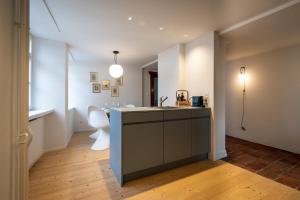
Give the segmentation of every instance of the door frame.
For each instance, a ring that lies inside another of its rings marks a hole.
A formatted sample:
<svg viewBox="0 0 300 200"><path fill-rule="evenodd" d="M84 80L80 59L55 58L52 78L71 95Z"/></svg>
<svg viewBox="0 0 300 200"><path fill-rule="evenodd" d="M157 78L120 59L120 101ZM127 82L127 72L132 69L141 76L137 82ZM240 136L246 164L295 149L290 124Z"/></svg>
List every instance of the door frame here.
<svg viewBox="0 0 300 200"><path fill-rule="evenodd" d="M28 195L29 172L27 161L28 163L28 147L32 139L32 133L29 125L28 116L29 110L28 105L28 89L29 69L28 71L29 63L29 0L14 0L14 9L13 30L14 34L13 45L13 74L12 78L13 90L12 103L13 101L12 112L12 151L11 162L12 166L11 173L11 200L28 200Z"/></svg>

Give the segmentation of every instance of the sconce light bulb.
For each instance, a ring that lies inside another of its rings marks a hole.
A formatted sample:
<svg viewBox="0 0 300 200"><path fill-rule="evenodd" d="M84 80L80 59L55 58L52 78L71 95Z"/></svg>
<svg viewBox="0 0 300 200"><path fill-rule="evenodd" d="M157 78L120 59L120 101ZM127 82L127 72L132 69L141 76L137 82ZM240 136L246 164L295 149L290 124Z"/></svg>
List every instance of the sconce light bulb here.
<svg viewBox="0 0 300 200"><path fill-rule="evenodd" d="M247 78L246 74L239 74L239 78L241 82L243 82L247 80Z"/></svg>
<svg viewBox="0 0 300 200"><path fill-rule="evenodd" d="M246 72L246 67L241 67L240 70L239 78L241 82L242 83L246 82L248 79L248 74Z"/></svg>

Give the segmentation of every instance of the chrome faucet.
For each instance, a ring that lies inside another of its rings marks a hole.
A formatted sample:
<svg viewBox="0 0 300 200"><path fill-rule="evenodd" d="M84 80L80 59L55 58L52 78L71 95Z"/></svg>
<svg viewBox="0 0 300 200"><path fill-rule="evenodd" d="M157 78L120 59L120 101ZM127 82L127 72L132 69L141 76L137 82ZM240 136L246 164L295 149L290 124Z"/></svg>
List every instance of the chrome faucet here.
<svg viewBox="0 0 300 200"><path fill-rule="evenodd" d="M162 96L161 98L160 96L160 107L162 107L164 101L165 101L169 98L166 96L167 97Z"/></svg>

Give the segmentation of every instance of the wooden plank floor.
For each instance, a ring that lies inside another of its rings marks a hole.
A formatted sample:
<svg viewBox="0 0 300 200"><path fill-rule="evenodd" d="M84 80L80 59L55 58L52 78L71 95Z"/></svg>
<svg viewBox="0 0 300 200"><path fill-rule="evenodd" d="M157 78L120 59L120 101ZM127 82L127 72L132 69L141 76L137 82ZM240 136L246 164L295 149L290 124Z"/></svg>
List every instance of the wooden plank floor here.
<svg viewBox="0 0 300 200"><path fill-rule="evenodd" d="M109 166L109 151L91 151L90 147L93 141L88 138L89 133L76 133L72 138L69 145L66 149L47 153L30 169L30 200L61 200L82 199L91 200L114 199L139 199L143 200L160 199L175 200L179 199L204 200L227 200L245 199L258 200L265 199L274 200L278 199L289 200L300 200L300 192L296 190L223 161L211 162L213 161L202 161L154 175L129 182L122 189L118 184Z"/></svg>

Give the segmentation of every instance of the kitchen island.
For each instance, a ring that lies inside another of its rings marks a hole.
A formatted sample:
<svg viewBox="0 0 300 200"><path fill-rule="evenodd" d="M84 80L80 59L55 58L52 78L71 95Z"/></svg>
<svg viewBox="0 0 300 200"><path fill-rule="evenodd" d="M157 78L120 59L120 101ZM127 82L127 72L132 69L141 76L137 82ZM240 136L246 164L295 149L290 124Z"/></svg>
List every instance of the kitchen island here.
<svg viewBox="0 0 300 200"><path fill-rule="evenodd" d="M110 146L110 165L121 186L127 181L176 167L185 164L200 160L207 159L210 148L210 124L211 110L208 108L182 107L138 107L134 108L116 108L111 111L110 121L111 125Z"/></svg>

